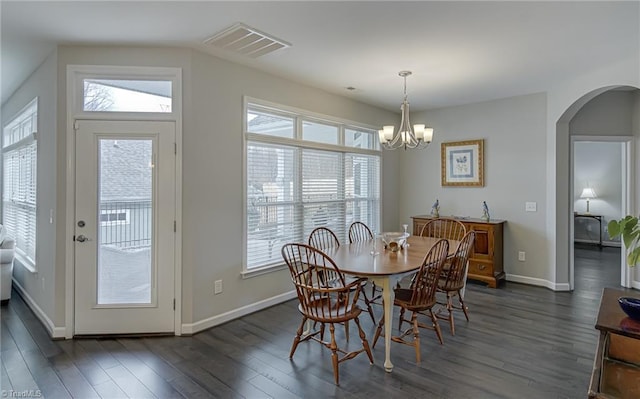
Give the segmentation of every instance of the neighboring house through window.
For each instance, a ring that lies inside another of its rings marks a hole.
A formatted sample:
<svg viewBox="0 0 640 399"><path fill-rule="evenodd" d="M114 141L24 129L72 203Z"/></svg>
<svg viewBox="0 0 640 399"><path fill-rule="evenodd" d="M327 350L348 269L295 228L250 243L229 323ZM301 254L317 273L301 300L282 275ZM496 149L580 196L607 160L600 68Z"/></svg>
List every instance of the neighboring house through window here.
<svg viewBox="0 0 640 399"><path fill-rule="evenodd" d="M244 272L251 272L283 264L280 248L287 242L306 242L309 233L316 227L327 226L337 234L342 243L346 241L348 226L354 221L362 221L375 231L380 227L380 173L381 157L377 141L377 132L373 129L280 106L266 105L258 101L247 101L245 111L246 123L245 140L246 200L245 219L246 243Z"/></svg>
<svg viewBox="0 0 640 399"><path fill-rule="evenodd" d="M3 224L16 241L16 255L24 266L34 270L36 266L36 246L37 172L37 140L38 118L38 102L36 97L16 116L3 128L2 154L3 160Z"/></svg>
<svg viewBox="0 0 640 399"><path fill-rule="evenodd" d="M100 220L99 240L102 247L108 246L112 251L133 250L150 247L151 243L153 225L152 204L152 195L153 169L150 163L152 151L152 142L145 139L127 139L123 140L109 139L103 139L99 148L100 157L102 161L100 173L101 181L99 192Z"/></svg>

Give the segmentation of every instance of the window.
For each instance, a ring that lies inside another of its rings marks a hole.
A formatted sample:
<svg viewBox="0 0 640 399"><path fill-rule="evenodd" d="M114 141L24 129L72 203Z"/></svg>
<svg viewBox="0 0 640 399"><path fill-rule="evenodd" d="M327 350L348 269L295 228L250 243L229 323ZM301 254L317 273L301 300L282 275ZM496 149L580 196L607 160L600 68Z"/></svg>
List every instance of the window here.
<svg viewBox="0 0 640 399"><path fill-rule="evenodd" d="M37 147L36 135L38 122L37 98L30 103L12 120L3 128L3 145L2 149L3 163L3 223L7 230L16 240L16 254L27 267L35 268L36 234Z"/></svg>
<svg viewBox="0 0 640 399"><path fill-rule="evenodd" d="M141 112L172 113L172 81L109 79L83 79L83 111L94 112Z"/></svg>
<svg viewBox="0 0 640 399"><path fill-rule="evenodd" d="M381 156L377 146L377 132L373 129L358 127L343 122L317 118L284 108L277 109L256 103L247 103L246 108L245 156L246 184L246 228L245 271L250 272L283 264L280 249L286 242L306 242L309 233L316 227L327 226L337 234L341 242L346 242L348 226L354 221L362 221L376 231L380 226L380 176Z"/></svg>
<svg viewBox="0 0 640 399"><path fill-rule="evenodd" d="M316 142L332 144L338 144L339 140L339 135L338 137L339 130L339 126L333 126L323 123L319 123L308 121L304 121L302 127L302 135L303 140L315 141Z"/></svg>
<svg viewBox="0 0 640 399"><path fill-rule="evenodd" d="M130 224L130 210L115 209L117 210L101 210L100 217L100 222L101 226L108 226L119 225Z"/></svg>

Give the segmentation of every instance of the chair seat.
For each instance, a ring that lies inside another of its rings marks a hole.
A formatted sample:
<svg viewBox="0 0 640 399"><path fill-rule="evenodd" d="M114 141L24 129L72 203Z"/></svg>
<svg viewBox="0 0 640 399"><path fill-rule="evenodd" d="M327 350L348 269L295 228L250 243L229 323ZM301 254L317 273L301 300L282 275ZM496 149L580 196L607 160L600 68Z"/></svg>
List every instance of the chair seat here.
<svg viewBox="0 0 640 399"><path fill-rule="evenodd" d="M353 319L359 315L362 310L356 305L352 305L351 300L347 303L343 302L333 301L328 298L318 298L309 302L306 306L309 311L305 311L301 303L298 308L301 313L313 321L333 323L334 322L341 322Z"/></svg>
<svg viewBox="0 0 640 399"><path fill-rule="evenodd" d="M461 290L464 286L464 281L455 283L451 282L450 281L447 285L447 279L445 278L440 278L438 282L438 290L443 291L454 291Z"/></svg>
<svg viewBox="0 0 640 399"><path fill-rule="evenodd" d="M435 298L427 303L411 304L411 300L413 295L413 289L401 288L397 288L394 290L395 294L394 304L405 308L411 311L421 311L429 308L433 306L436 302Z"/></svg>
<svg viewBox="0 0 640 399"><path fill-rule="evenodd" d="M338 287L342 287L343 285L341 281L337 279L332 280L327 282L327 287L335 288ZM349 286L350 285L357 280L359 279L354 277L348 276L344 276L345 286ZM351 290L352 290L356 289L355 285Z"/></svg>
<svg viewBox="0 0 640 399"><path fill-rule="evenodd" d="M401 288L397 288L394 290L395 296L395 302L401 302L406 303L410 301L413 293L412 289Z"/></svg>

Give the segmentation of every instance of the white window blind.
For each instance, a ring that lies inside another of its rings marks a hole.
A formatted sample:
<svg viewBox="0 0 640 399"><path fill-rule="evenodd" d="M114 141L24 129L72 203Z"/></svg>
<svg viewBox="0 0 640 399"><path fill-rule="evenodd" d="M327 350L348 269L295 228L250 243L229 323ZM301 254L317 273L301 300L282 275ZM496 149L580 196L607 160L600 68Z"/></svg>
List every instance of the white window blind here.
<svg viewBox="0 0 640 399"><path fill-rule="evenodd" d="M307 116L297 113L286 114L286 110L266 110L257 105L249 104L246 111L247 125L245 154L246 170L246 271L282 264L281 247L288 242L306 242L309 234L315 227L326 226L336 233L341 242L346 242L348 226L354 221L362 221L374 230L378 229L380 217L380 155L376 148L375 131L371 129L357 128L336 122L324 124L316 123L311 124L304 120ZM315 129L309 134L309 127ZM323 130L328 136L322 136Z"/></svg>
<svg viewBox="0 0 640 399"><path fill-rule="evenodd" d="M9 234L16 239L16 252L28 266L35 267L36 235L37 144L36 135L37 127L37 97L11 121L3 128L3 223Z"/></svg>

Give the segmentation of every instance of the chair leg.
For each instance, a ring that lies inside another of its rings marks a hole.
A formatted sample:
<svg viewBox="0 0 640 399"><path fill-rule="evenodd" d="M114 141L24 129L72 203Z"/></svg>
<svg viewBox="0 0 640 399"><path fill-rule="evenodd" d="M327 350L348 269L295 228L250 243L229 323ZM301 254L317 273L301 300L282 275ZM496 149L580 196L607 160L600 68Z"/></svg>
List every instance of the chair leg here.
<svg viewBox="0 0 640 399"><path fill-rule="evenodd" d="M465 316L466 320L469 321L468 310L464 302L463 295L461 295L460 289L458 292L458 299L459 301Z"/></svg>
<svg viewBox="0 0 640 399"><path fill-rule="evenodd" d="M345 334L346 336L346 340L348 343L349 339L349 322L348 320L344 322Z"/></svg>
<svg viewBox="0 0 640 399"><path fill-rule="evenodd" d="M441 345L443 344L443 338L440 326L439 325L438 320L435 314L433 313L432 309L429 309L429 314L433 324L433 326L438 338Z"/></svg>
<svg viewBox="0 0 640 399"><path fill-rule="evenodd" d="M412 321L414 338L413 345L415 350L416 356L416 362L419 363L421 362L420 344L419 327L417 316L417 312L412 312Z"/></svg>
<svg viewBox="0 0 640 399"><path fill-rule="evenodd" d="M364 349L368 356L370 361L370 365L374 363L373 357L365 334L361 327L360 322L359 324L359 319L356 317L354 320L357 326L359 333L360 338Z"/></svg>
<svg viewBox="0 0 640 399"><path fill-rule="evenodd" d="M290 352L289 358L292 359L295 352L300 341L304 330L304 326L308 318L304 317L303 316L302 322L296 333Z"/></svg>
<svg viewBox="0 0 640 399"><path fill-rule="evenodd" d="M368 312L372 320L372 322L375 326L376 323L375 318L372 307L371 306L372 301L368 298L364 290L361 291L361 292L363 296L365 304L367 308L367 312Z"/></svg>
<svg viewBox="0 0 640 399"><path fill-rule="evenodd" d="M455 330L453 312L454 309L453 304L453 293L451 292L447 292L447 303L446 307L448 312L448 319L450 326L451 334L455 336Z"/></svg>
<svg viewBox="0 0 640 399"><path fill-rule="evenodd" d="M403 307L400 310L399 321L398 328L401 332L402 331L402 327L401 327L403 322L405 310Z"/></svg>
<svg viewBox="0 0 640 399"><path fill-rule="evenodd" d="M384 317L382 317L376 329L372 346L374 349L380 335L381 335L383 327L384 327Z"/></svg>
<svg viewBox="0 0 640 399"><path fill-rule="evenodd" d="M329 348L331 349L332 355L331 355L334 373L335 384L339 386L339 364L337 350L337 346L335 338L335 328L333 322L330 325L330 333L331 339Z"/></svg>

